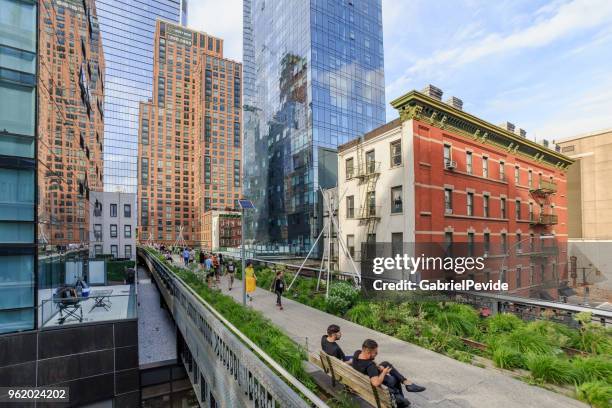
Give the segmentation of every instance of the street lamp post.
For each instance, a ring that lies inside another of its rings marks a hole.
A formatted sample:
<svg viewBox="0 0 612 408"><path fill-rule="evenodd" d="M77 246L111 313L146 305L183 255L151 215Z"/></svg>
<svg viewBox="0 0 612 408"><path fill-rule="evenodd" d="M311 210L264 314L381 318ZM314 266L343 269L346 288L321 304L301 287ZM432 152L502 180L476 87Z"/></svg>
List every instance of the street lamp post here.
<svg viewBox="0 0 612 408"><path fill-rule="evenodd" d="M246 305L247 296L246 287L245 256L245 247L244 243L245 229L245 209L255 209L254 205L250 200L244 199L239 199L238 202L241 209L241 263L243 294L243 305L247 306Z"/></svg>

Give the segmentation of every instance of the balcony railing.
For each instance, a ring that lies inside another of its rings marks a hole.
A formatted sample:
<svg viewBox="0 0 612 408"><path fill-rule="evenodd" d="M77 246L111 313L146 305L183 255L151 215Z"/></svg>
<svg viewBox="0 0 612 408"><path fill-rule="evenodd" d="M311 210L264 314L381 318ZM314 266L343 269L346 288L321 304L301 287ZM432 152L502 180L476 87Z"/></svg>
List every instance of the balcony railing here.
<svg viewBox="0 0 612 408"><path fill-rule="evenodd" d="M379 206L367 206L365 207L361 207L358 212L357 217L359 219L367 219L380 218L381 207Z"/></svg>
<svg viewBox="0 0 612 408"><path fill-rule="evenodd" d="M530 222L533 225L554 225L558 224L558 216L554 214L540 214L532 219Z"/></svg>
<svg viewBox="0 0 612 408"><path fill-rule="evenodd" d="M354 177L361 178L365 178L380 174L380 162L371 161L355 167L351 169L347 169L347 179L356 178Z"/></svg>
<svg viewBox="0 0 612 408"><path fill-rule="evenodd" d="M530 187L530 192L536 193L539 194L549 194L556 193L557 191L557 186L555 182L543 180L538 180L540 181L536 182L534 186Z"/></svg>

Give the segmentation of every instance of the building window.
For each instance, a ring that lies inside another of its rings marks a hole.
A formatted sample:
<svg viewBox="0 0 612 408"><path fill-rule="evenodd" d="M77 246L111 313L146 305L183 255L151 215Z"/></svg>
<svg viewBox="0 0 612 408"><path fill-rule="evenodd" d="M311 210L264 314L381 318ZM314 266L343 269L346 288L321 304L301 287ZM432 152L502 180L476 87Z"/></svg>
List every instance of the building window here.
<svg viewBox="0 0 612 408"><path fill-rule="evenodd" d="M391 188L391 213L400 213L403 211L402 200L402 186L398 186L396 187Z"/></svg>
<svg viewBox="0 0 612 408"><path fill-rule="evenodd" d="M489 216L489 197L488 195L484 195L483 198L483 216L488 218Z"/></svg>
<svg viewBox="0 0 612 408"><path fill-rule="evenodd" d="M444 143L444 148L443 152L444 158L444 163L445 167L447 167L451 164L452 156L451 145L445 144Z"/></svg>
<svg viewBox="0 0 612 408"><path fill-rule="evenodd" d="M354 235L350 234L352 235L347 235L347 240L346 238L347 244L347 248L350 255L353 259L355 256L355 239Z"/></svg>
<svg viewBox="0 0 612 408"><path fill-rule="evenodd" d="M112 238L116 238L117 236L117 224L111 224L110 227L110 237Z"/></svg>
<svg viewBox="0 0 612 408"><path fill-rule="evenodd" d="M515 184L518 185L520 184L520 171L519 166L515 166L514 176Z"/></svg>
<svg viewBox="0 0 612 408"><path fill-rule="evenodd" d="M506 177L505 176L505 163L502 161L500 161L499 164L499 170L500 180L505 181Z"/></svg>
<svg viewBox="0 0 612 408"><path fill-rule="evenodd" d="M516 253L522 253L522 235L519 233L517 233L516 236Z"/></svg>
<svg viewBox="0 0 612 408"><path fill-rule="evenodd" d="M94 224L94 239L97 241L101 241L102 239L102 224Z"/></svg>
<svg viewBox="0 0 612 408"><path fill-rule="evenodd" d="M110 217L117 217L117 204L110 204Z"/></svg>
<svg viewBox="0 0 612 408"><path fill-rule="evenodd" d="M352 158L347 158L345 162L346 179L349 179L353 177L354 175L354 159Z"/></svg>
<svg viewBox="0 0 612 408"><path fill-rule="evenodd" d="M445 232L444 239L444 244L445 252L447 256L452 256L453 232Z"/></svg>
<svg viewBox="0 0 612 408"><path fill-rule="evenodd" d="M473 172L473 157L472 152L466 152L466 171L468 174L472 174Z"/></svg>
<svg viewBox="0 0 612 408"><path fill-rule="evenodd" d="M453 211L452 206L452 190L450 189L446 189L444 190L445 210L445 214L452 214Z"/></svg>
<svg viewBox="0 0 612 408"><path fill-rule="evenodd" d="M127 258L132 258L132 245L125 245L124 250L124 257Z"/></svg>
<svg viewBox="0 0 612 408"><path fill-rule="evenodd" d="M506 209L506 199L502 197L501 199L500 197L500 206L501 218L507 218Z"/></svg>
<svg viewBox="0 0 612 408"><path fill-rule="evenodd" d="M373 191L368 193L368 216L375 216L376 214L376 201L375 192Z"/></svg>
<svg viewBox="0 0 612 408"><path fill-rule="evenodd" d="M506 233L501 233L501 247L503 254L506 254L507 252L507 237Z"/></svg>
<svg viewBox="0 0 612 408"><path fill-rule="evenodd" d="M533 175L532 170L528 170L528 187L531 188L532 188L533 184Z"/></svg>
<svg viewBox="0 0 612 408"><path fill-rule="evenodd" d="M129 204L124 204L124 217L127 218L131 218L131 205Z"/></svg>
<svg viewBox="0 0 612 408"><path fill-rule="evenodd" d="M391 149L391 166L397 166L401 165L402 161L401 152L401 140L397 140L399 141L392 142L390 145Z"/></svg>
<svg viewBox="0 0 612 408"><path fill-rule="evenodd" d="M375 158L375 150L371 150L365 153L366 163L366 172L369 174L373 173L376 171Z"/></svg>
<svg viewBox="0 0 612 408"><path fill-rule="evenodd" d="M403 233L399 232L400 233L392 233L391 235L392 249L392 253L394 256L397 255L401 255L404 253L403 246Z"/></svg>
<svg viewBox="0 0 612 408"><path fill-rule="evenodd" d="M521 202L520 200L516 200L515 207L515 216L516 220L520 220L521 218Z"/></svg>
<svg viewBox="0 0 612 408"><path fill-rule="evenodd" d="M354 196L347 196L346 199L346 204L347 218L354 218Z"/></svg>
<svg viewBox="0 0 612 408"><path fill-rule="evenodd" d="M110 246L111 252L111 256L112 254L113 258L118 258L118 246L116 245L112 245Z"/></svg>
<svg viewBox="0 0 612 408"><path fill-rule="evenodd" d="M468 235L468 256L470 256L470 257L474 256L475 236L476 235L472 232L469 232Z"/></svg>
<svg viewBox="0 0 612 408"><path fill-rule="evenodd" d="M483 235L483 239L484 253L487 254L490 252L490 233L486 232Z"/></svg>
<svg viewBox="0 0 612 408"><path fill-rule="evenodd" d="M94 256L98 256L102 255L103 252L102 245L96 244L94 247Z"/></svg>
<svg viewBox="0 0 612 408"><path fill-rule="evenodd" d="M124 225L124 238L131 238L132 234L131 233L131 225Z"/></svg>
<svg viewBox="0 0 612 408"><path fill-rule="evenodd" d="M534 219L534 212L533 203L530 202L529 205L529 221L533 221Z"/></svg>
<svg viewBox="0 0 612 408"><path fill-rule="evenodd" d="M474 193L470 192L468 192L467 195L467 215L469 216L473 216L474 214L473 206L474 200Z"/></svg>
<svg viewBox="0 0 612 408"><path fill-rule="evenodd" d="M516 288L520 288L521 286L521 277L522 271L521 267L517 267L516 270Z"/></svg>
<svg viewBox="0 0 612 408"><path fill-rule="evenodd" d="M530 234L529 242L530 252L534 252L535 250L535 237L533 233Z"/></svg>
<svg viewBox="0 0 612 408"><path fill-rule="evenodd" d="M488 158L484 156L482 158L482 176L486 178L488 178L489 174L488 173Z"/></svg>

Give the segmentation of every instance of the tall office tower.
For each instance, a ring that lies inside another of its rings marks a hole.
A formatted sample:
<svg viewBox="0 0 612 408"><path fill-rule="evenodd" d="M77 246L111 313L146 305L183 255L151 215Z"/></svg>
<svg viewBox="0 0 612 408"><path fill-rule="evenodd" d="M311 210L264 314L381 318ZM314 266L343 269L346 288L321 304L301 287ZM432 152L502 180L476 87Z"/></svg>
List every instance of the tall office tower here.
<svg viewBox="0 0 612 408"><path fill-rule="evenodd" d="M156 19L160 18L185 25L187 16L187 0L136 0L96 0L103 41L106 65L105 84L107 91L105 97L105 109L106 119L104 141L104 181L105 191L119 191L136 193L137 187L138 120L139 103L151 97L153 76L153 47Z"/></svg>
<svg viewBox="0 0 612 408"><path fill-rule="evenodd" d="M139 175L138 194L141 232L140 239L173 244L182 237L188 245L199 245L202 241L202 218L205 211L236 209L240 191L241 119L241 64L223 58L223 40L164 21L158 21L155 38L153 95L150 102L140 103Z"/></svg>
<svg viewBox="0 0 612 408"><path fill-rule="evenodd" d="M0 333L28 330L35 328L36 225L35 210L36 157L35 138L36 134L37 50L37 4L13 0L0 0L0 89L0 198L0 275Z"/></svg>
<svg viewBox="0 0 612 408"><path fill-rule="evenodd" d="M381 0L329 1L323 0L272 2L261 0L244 0L244 101L245 195L254 201L256 209L246 220L246 240L252 244L270 246L272 250L305 254L313 244L322 226L322 207L318 187L328 188L336 185L336 146L385 123L382 23Z"/></svg>
<svg viewBox="0 0 612 408"><path fill-rule="evenodd" d="M89 191L102 191L104 119L104 62L94 0L68 2L53 0L39 1L39 47L42 51L39 59L38 174L39 197L38 216L38 237L41 244L65 246L69 244L81 244L89 242Z"/></svg>

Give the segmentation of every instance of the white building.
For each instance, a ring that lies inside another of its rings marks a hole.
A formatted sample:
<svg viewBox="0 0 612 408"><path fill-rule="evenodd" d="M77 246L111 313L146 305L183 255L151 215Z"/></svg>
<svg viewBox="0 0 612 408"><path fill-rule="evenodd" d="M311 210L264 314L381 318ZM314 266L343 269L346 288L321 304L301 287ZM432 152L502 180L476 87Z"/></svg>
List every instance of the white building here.
<svg viewBox="0 0 612 408"><path fill-rule="evenodd" d="M90 209L90 256L94 256L105 254L110 254L117 258L124 258L135 259L136 253L136 227L137 223L136 204L136 194L132 193L112 192L91 192L90 199L91 204Z"/></svg>
<svg viewBox="0 0 612 408"><path fill-rule="evenodd" d="M414 173L405 167L413 163L412 146L408 146L408 142L412 140L408 126L403 126L399 118L368 133L362 137L338 147L338 193L341 197L338 214L339 224L344 242L359 271L362 258L362 243L371 242L382 242L400 246L405 242L414 242L415 218L405 214L414 214ZM339 251L339 270L352 273L353 267L349 258L343 251ZM403 252L401 246L396 252Z"/></svg>

